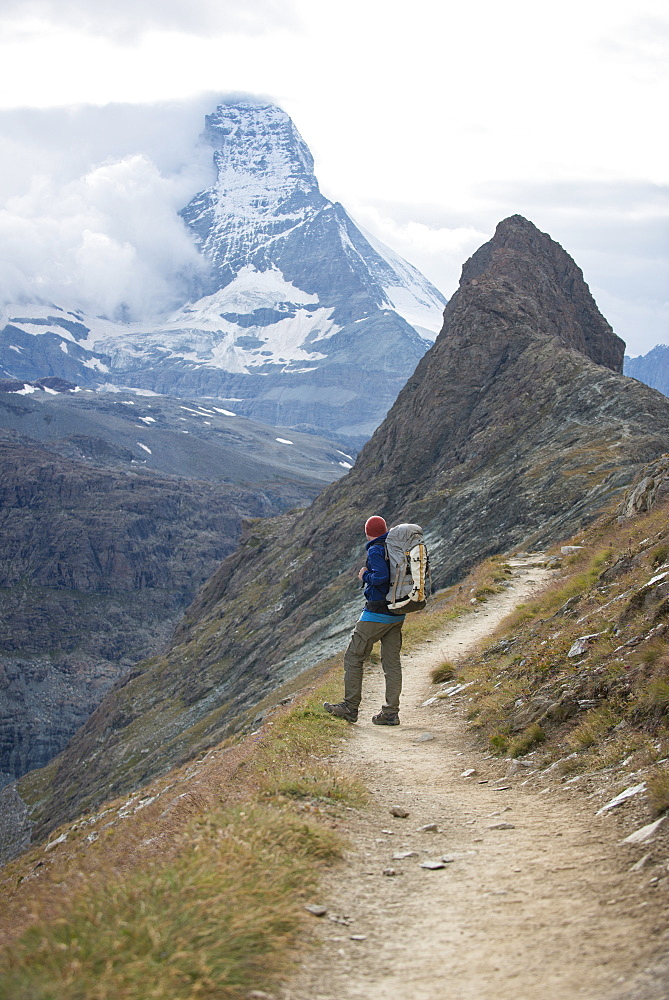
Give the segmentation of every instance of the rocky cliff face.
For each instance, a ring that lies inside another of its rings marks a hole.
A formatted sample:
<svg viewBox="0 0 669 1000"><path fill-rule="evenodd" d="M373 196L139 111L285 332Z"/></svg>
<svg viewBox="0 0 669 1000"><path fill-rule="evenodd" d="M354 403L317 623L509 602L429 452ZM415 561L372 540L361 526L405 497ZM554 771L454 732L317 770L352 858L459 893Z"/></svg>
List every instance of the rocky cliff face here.
<svg viewBox="0 0 669 1000"><path fill-rule="evenodd" d="M129 672L136 662L163 649L185 607L223 558L235 549L244 517L268 516L313 498L322 484L292 469L263 464L262 443L257 428L254 442L261 462L247 467L247 484L186 481L150 472L116 451L102 453L103 462L125 463L125 470L96 468L91 461L68 461L27 438L0 431L0 786L49 760L62 749L115 682ZM0 416L17 408L25 429L35 429L49 416L48 429L68 427L69 412L58 406L5 397L0 403ZM136 421L141 407L119 407ZM156 423L166 416L161 405L149 419ZM249 428L240 427L237 434L250 433ZM86 438L104 445L103 438ZM248 483L254 474L261 482Z"/></svg>
<svg viewBox="0 0 669 1000"><path fill-rule="evenodd" d="M41 830L112 791L125 789L220 738L240 723L240 716L285 680L341 647L362 603L355 575L364 555L362 527L368 514L381 513L390 521L415 520L426 528L436 586L448 585L486 555L518 545L539 545L569 535L614 501L644 465L669 448L669 399L619 373L623 346L601 317L575 265L560 247L523 218L502 221L493 239L466 263L460 288L447 307L443 331L346 477L322 492L309 509L254 525L200 593L180 625L171 651L107 698L46 775L23 780L20 793L31 803L41 801L31 814ZM144 756L139 760L137 729L141 725Z"/></svg>
<svg viewBox="0 0 669 1000"><path fill-rule="evenodd" d="M624 342L614 334L610 325L600 313L584 280L582 271L557 243L547 237L521 216L514 216L505 220L497 229L494 239L480 248L464 265L460 285L461 294L468 286L475 287L480 279L495 277L498 282L509 282L516 290L516 295L526 289L531 295L531 308L535 315L535 332L556 338L562 346L573 348L597 363L619 373L623 371Z"/></svg>

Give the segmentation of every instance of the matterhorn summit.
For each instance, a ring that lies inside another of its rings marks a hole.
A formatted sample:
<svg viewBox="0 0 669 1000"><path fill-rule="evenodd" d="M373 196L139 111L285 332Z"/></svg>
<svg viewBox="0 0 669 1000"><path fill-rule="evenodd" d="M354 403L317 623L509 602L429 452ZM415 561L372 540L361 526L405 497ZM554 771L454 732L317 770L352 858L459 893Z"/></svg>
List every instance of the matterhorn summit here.
<svg viewBox="0 0 669 1000"><path fill-rule="evenodd" d="M217 286L227 285L243 267L251 265L261 272L277 267L290 282L337 305L338 318L344 322L350 314L360 319L360 307L394 309L431 342L442 327L445 298L414 268L380 244L363 235L340 204L330 202L320 192L310 152L287 114L274 105L237 104L220 106L214 114L206 117L205 139L215 148L216 185L196 196L182 214L193 231L198 246L213 265Z"/></svg>
<svg viewBox="0 0 669 1000"><path fill-rule="evenodd" d="M295 229L311 222L329 203L320 193L310 152L287 114L274 105L237 104L221 105L214 114L206 116L204 138L215 150L213 158L217 174L216 184L195 197L182 213L193 231L197 244L214 265L220 284L228 284L243 266L254 263L261 271L277 263L271 242L290 235Z"/></svg>
<svg viewBox="0 0 669 1000"><path fill-rule="evenodd" d="M206 275L195 299L154 325L111 323L49 305L9 311L0 339L0 377L34 379L58 375L86 387L125 386L178 396L218 398L235 412L273 424L332 435L357 447L371 435L441 328L445 298L414 267L360 230L340 204L328 200L320 191L310 151L289 116L275 105L245 100L222 104L207 118L203 139L212 147L216 178L212 186L196 195L180 214L206 264Z"/></svg>

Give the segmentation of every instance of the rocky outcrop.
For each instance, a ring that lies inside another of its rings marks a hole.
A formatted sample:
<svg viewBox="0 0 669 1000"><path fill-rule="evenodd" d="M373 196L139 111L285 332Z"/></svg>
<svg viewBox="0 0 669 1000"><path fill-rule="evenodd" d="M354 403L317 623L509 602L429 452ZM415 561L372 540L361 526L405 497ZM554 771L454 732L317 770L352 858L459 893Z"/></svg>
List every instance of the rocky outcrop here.
<svg viewBox="0 0 669 1000"><path fill-rule="evenodd" d="M499 225L493 239L478 250L464 265L460 285L461 293L469 286L476 287L480 278L489 280L493 274L497 282L510 282L518 295L524 288L529 294L532 302L527 304L534 314L536 332L557 338L562 346L573 348L596 362L618 373L622 372L625 345L599 311L586 283L581 270L560 245L549 238L520 215L509 217Z"/></svg>
<svg viewBox="0 0 669 1000"><path fill-rule="evenodd" d="M50 390L57 393L75 392L77 388L75 384L58 377L47 376L32 382L24 382L23 380L11 379L0 379L0 393L22 393L28 390L38 390L43 389Z"/></svg>
<svg viewBox="0 0 669 1000"><path fill-rule="evenodd" d="M645 471L645 475L626 494L618 510L618 516L624 520L650 510L659 499L669 494L669 455L664 455L648 467Z"/></svg>
<svg viewBox="0 0 669 1000"><path fill-rule="evenodd" d="M170 651L106 699L52 767L46 792L38 776L21 784L22 794L41 803L31 812L39 832L108 794L129 788L213 742L240 724L241 715L285 680L343 646L361 600L355 573L363 556L362 526L369 513L381 513L390 521L414 520L426 527L435 585L450 584L484 556L519 545L542 545L573 533L617 499L643 466L669 448L669 399L619 374L622 346L599 313L577 268L560 246L525 220L515 216L499 224L494 238L465 264L461 287L447 307L443 331L401 392L387 418L362 451L352 472L320 494L309 509L252 526L196 599L181 623ZM137 729L141 719L143 756L139 758Z"/></svg>
<svg viewBox="0 0 669 1000"><path fill-rule="evenodd" d="M28 808L17 792L15 785L10 785L0 790L0 862L4 862L18 854L30 845L32 824L28 815Z"/></svg>

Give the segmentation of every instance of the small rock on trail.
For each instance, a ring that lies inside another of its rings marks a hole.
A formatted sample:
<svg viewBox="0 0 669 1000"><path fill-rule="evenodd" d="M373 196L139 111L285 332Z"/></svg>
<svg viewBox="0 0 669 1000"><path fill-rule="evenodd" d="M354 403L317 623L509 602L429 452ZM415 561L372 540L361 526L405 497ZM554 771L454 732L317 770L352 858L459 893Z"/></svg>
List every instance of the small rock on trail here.
<svg viewBox="0 0 669 1000"><path fill-rule="evenodd" d="M409 811L402 807L398 806L392 806L389 810L390 814L394 817L399 818L407 818L409 815Z"/></svg>

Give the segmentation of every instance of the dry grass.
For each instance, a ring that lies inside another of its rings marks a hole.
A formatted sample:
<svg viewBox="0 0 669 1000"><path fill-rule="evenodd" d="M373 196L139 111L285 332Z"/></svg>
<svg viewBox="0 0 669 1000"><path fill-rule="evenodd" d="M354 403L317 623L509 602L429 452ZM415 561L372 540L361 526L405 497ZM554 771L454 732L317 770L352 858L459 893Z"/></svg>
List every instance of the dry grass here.
<svg viewBox="0 0 669 1000"><path fill-rule="evenodd" d="M91 826L85 819L67 829L68 842L49 854L36 847L4 872L4 937L12 940L0 959L0 996L20 1000L176 1000L199 997L241 1000L251 989L272 990L286 972L308 897L323 865L335 862L342 847L336 829L340 809L364 803L364 788L341 775L324 759L339 739L346 738L346 727L318 709L323 700L334 698L340 682L334 671L321 686L277 714L261 733L210 752L207 757L163 778L159 800L119 821L124 803L109 804ZM92 844L85 839L91 829L100 833Z"/></svg>
<svg viewBox="0 0 669 1000"><path fill-rule="evenodd" d="M669 811L669 770L665 769L657 769L647 780L648 794L653 811L655 815L659 815Z"/></svg>
<svg viewBox="0 0 669 1000"><path fill-rule="evenodd" d="M165 866L156 861L146 870L120 875L102 885L91 881L64 909L61 917L32 927L4 960L1 972L4 995L19 1000L137 1000L149 997L162 1000L185 997L232 998L244 997L255 983L266 982L268 966L275 976L286 968L286 944L298 929L300 918L296 898L314 882L318 864L337 856L338 846L333 834L294 817L255 807L247 810L219 810L196 821L184 831L178 856Z"/></svg>
<svg viewBox="0 0 669 1000"><path fill-rule="evenodd" d="M432 683L437 684L446 682L453 679L456 675L456 670L453 664L446 662L432 670L430 675Z"/></svg>
<svg viewBox="0 0 669 1000"><path fill-rule="evenodd" d="M484 602L491 596L493 596L497 593L501 592L502 588L498 586L488 585L483 585L475 590L474 597L478 602Z"/></svg>
<svg viewBox="0 0 669 1000"><path fill-rule="evenodd" d="M560 576L531 602L518 607L502 624L481 654L470 657L459 672L465 681L471 681L469 719L495 753L519 755L543 742L546 762L577 752L567 766L574 771L616 766L633 754L640 764L645 749L669 724L669 601L661 596L650 599L644 586L669 553L669 504L665 499L650 512L619 524L615 514L605 516L570 541L583 547L564 561ZM581 654L568 656L576 640L589 635Z"/></svg>
<svg viewBox="0 0 669 1000"><path fill-rule="evenodd" d="M489 733L501 732L508 735L511 731L508 724L511 711L517 702L526 699L528 688L527 679L522 676L505 678L501 683L495 680L495 675L486 677L483 671L475 672L469 663L463 675L468 680L475 680L474 697L474 701L467 715L474 728Z"/></svg>
<svg viewBox="0 0 669 1000"><path fill-rule="evenodd" d="M345 738L349 726L324 712L322 705L323 700L339 701L341 690L339 671L335 671L333 677L312 696L274 724L272 738L259 745L253 759L254 783L263 798L288 798L298 800L309 800L314 805L346 804L357 808L366 803L366 793L363 786L350 778L342 776L330 763L320 759L318 752L331 745L334 739Z"/></svg>

